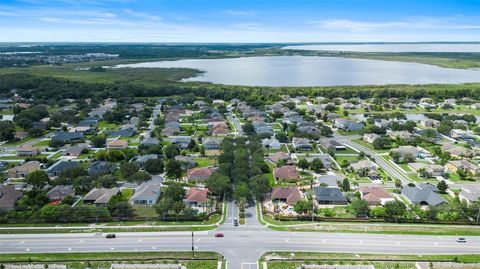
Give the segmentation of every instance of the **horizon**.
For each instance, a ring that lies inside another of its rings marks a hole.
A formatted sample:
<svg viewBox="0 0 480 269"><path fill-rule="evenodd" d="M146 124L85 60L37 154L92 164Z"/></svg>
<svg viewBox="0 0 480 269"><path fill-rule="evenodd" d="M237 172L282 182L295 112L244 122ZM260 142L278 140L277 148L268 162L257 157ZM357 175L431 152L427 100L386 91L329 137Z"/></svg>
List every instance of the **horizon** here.
<svg viewBox="0 0 480 269"><path fill-rule="evenodd" d="M274 43L390 43L405 42L409 43L456 42L478 42L480 34L480 17L476 11L480 9L480 4L476 1L442 1L441 5L434 1L424 1L407 2L398 0L390 1L369 0L360 2L351 0L333 1L329 0L317 1L302 0L293 2L285 1L242 1L242 3L187 0L179 2L170 1L94 0L76 2L68 0L5 0L0 6L0 43L28 43L35 42L74 43L78 42L95 43L198 43L206 44L225 43L259 44Z"/></svg>

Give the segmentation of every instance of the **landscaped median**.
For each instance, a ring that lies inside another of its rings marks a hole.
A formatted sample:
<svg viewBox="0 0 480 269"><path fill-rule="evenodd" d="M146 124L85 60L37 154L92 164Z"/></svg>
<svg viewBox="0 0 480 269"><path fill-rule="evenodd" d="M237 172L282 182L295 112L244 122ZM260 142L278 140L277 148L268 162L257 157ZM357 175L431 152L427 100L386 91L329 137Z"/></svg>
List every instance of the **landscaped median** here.
<svg viewBox="0 0 480 269"><path fill-rule="evenodd" d="M223 203L223 215L216 214L212 215L209 220L203 221L136 221L114 222L109 222L93 224L80 223L60 224L50 224L46 223L32 224L0 224L0 234L27 234L50 233L83 233L102 232L106 233L113 232L151 232L184 231L202 231L213 230L225 222L227 208L226 203Z"/></svg>
<svg viewBox="0 0 480 269"><path fill-rule="evenodd" d="M23 254L0 254L0 265L11 263L16 264L43 264L41 265L56 264L65 265L71 269L90 268L94 269L99 268L110 268L111 263L142 264L180 264L184 265L189 269L217 269L219 262L224 263L223 255L213 252L195 252L194 259L191 252L144 252L140 253L134 252L114 252L110 253L47 253L37 254L33 253Z"/></svg>
<svg viewBox="0 0 480 269"><path fill-rule="evenodd" d="M400 255L382 254L340 253L300 252L296 253L286 252L271 252L264 254L261 258L261 263L265 262L268 269L296 269L303 265L331 265L335 264L344 265L372 265L377 269L390 269L394 268L411 269L417 268L415 263L420 262L429 264L435 262L472 263L470 264L480 263L480 255L419 255Z"/></svg>
<svg viewBox="0 0 480 269"><path fill-rule="evenodd" d="M339 221L335 222L331 221L314 222L310 221L280 221L274 220L271 216L262 214L259 206L257 206L257 212L259 217L259 221L270 229L280 231L303 232L326 232L349 233L365 233L390 234L432 235L459 236L480 236L480 230L479 226L471 225L456 225L434 224L419 224L397 223L359 221L351 222Z"/></svg>

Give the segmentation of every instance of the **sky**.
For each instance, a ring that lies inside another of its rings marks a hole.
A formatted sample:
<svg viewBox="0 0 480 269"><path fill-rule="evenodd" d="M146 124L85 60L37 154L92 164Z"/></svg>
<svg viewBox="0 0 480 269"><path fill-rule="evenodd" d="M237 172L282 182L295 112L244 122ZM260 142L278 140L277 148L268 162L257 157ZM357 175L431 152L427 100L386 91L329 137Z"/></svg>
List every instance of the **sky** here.
<svg viewBox="0 0 480 269"><path fill-rule="evenodd" d="M379 42L480 41L480 0L333 0L143 0L1 0L0 5L0 42L198 42L202 43L223 42L243 43L296 42Z"/></svg>

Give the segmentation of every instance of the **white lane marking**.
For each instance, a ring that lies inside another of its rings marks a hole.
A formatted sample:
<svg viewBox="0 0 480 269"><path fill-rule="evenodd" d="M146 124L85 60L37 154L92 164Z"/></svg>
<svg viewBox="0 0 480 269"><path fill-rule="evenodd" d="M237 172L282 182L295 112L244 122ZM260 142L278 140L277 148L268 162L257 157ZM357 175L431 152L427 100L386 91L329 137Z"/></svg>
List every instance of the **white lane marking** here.
<svg viewBox="0 0 480 269"><path fill-rule="evenodd" d="M137 242L142 242L144 240L142 239L138 239Z"/></svg>
<svg viewBox="0 0 480 269"><path fill-rule="evenodd" d="M73 250L71 249L73 248L68 248L69 251Z"/></svg>
<svg viewBox="0 0 480 269"><path fill-rule="evenodd" d="M84 240L80 240L79 242L80 244L84 242Z"/></svg>
<svg viewBox="0 0 480 269"><path fill-rule="evenodd" d="M114 247L110 247L111 250L114 250Z"/></svg>
<svg viewBox="0 0 480 269"><path fill-rule="evenodd" d="M157 248L155 246L151 246L153 247L151 248L155 250Z"/></svg>
<svg viewBox="0 0 480 269"><path fill-rule="evenodd" d="M19 243L20 245L25 243L25 241L22 241Z"/></svg>
<svg viewBox="0 0 480 269"><path fill-rule="evenodd" d="M25 250L28 252L31 250L28 248Z"/></svg>

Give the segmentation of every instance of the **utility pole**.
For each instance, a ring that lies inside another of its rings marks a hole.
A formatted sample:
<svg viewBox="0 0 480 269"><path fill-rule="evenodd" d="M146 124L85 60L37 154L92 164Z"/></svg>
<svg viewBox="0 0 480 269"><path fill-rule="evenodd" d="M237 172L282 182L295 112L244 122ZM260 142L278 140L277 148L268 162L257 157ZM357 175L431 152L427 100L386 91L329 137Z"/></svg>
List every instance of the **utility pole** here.
<svg viewBox="0 0 480 269"><path fill-rule="evenodd" d="M480 207L479 207L477 215L476 225L479 225L480 217Z"/></svg>
<svg viewBox="0 0 480 269"><path fill-rule="evenodd" d="M192 238L192 258L195 258L195 254L194 243L194 234L193 229L191 234Z"/></svg>

